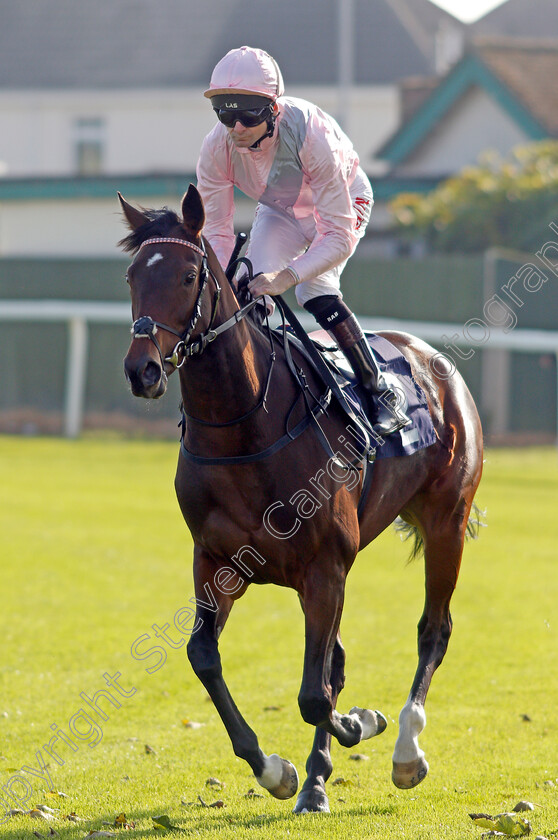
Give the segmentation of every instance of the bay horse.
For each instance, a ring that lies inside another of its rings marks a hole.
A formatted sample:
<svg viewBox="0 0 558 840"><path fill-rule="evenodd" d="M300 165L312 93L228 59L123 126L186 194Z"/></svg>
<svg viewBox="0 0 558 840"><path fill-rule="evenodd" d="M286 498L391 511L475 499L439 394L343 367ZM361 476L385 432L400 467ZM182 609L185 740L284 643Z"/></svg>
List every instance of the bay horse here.
<svg viewBox="0 0 558 840"><path fill-rule="evenodd" d="M458 371L432 375L435 350L418 338L399 332L382 333L406 358L426 397L436 434L435 443L409 456L378 459L364 503L362 471L340 466L340 453L327 459L316 425L328 440L345 440L347 418L334 400L316 397L311 411L302 396L321 392L323 384L304 355L293 348L290 365L283 346L247 317L203 233L205 214L200 194L192 184L182 200L182 218L169 209L149 210L135 208L118 195L130 233L118 244L135 256L128 270L134 324L133 337L123 364L133 395L155 400L164 394L168 375L178 369L183 406L183 435L175 481L178 503L193 537L196 620L186 649L194 671L206 688L228 732L235 754L248 762L259 784L280 800L293 796L299 787L296 769L288 760L262 752L257 737L236 706L223 677L218 641L235 601L243 595L250 583L272 583L296 590L305 616L305 654L298 702L303 720L315 727L314 741L306 766L307 776L293 808L296 813L329 811L325 785L332 771L330 748L332 736L347 748L384 731L387 722L380 712L354 707L345 715L335 709L344 681L345 656L339 633L346 578L357 554L399 516L422 542L425 561L425 605L418 626L418 665L408 698L400 714L391 778L398 788L411 788L424 778L429 768L417 739L426 722L424 704L433 674L445 655L452 627L449 605L458 576L474 496L482 471L482 431L473 399ZM303 389L292 374L293 360L307 387ZM440 372L444 357L438 356L434 369Z"/></svg>

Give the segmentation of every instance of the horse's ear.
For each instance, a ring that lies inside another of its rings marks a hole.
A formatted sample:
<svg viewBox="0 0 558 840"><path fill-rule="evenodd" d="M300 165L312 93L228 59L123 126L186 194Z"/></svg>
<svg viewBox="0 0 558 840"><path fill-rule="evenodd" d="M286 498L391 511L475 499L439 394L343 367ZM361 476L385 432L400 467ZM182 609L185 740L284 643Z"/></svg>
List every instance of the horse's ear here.
<svg viewBox="0 0 558 840"><path fill-rule="evenodd" d="M121 207L127 222L131 230L135 230L145 223L149 221L148 217L140 210L134 207L124 199L120 192L117 192Z"/></svg>
<svg viewBox="0 0 558 840"><path fill-rule="evenodd" d="M198 237L205 223L205 213L201 197L196 187L192 184L190 184L187 192L184 196L182 202L182 208L183 224L184 228L196 237Z"/></svg>

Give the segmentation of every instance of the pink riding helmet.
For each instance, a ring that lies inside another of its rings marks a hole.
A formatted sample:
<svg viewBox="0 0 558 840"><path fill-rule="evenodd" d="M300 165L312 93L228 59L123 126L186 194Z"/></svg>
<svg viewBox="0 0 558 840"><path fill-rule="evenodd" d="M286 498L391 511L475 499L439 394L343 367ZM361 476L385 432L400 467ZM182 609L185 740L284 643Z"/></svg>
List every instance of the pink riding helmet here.
<svg viewBox="0 0 558 840"><path fill-rule="evenodd" d="M266 52L260 49L244 46L228 52L218 63L213 72L210 83L210 88L204 92L204 96L209 98L213 96L226 94L233 91L240 94L255 94L265 96L274 100L284 94L284 85L281 72L275 60Z"/></svg>

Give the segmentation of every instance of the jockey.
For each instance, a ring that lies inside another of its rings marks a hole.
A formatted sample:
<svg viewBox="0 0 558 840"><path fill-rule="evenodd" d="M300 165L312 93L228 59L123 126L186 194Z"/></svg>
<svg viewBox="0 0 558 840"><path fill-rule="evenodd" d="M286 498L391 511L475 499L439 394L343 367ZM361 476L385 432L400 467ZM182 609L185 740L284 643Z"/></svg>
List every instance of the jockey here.
<svg viewBox="0 0 558 840"><path fill-rule="evenodd" d="M385 381L357 319L341 298L340 275L366 229L373 202L372 189L351 143L333 118L305 100L285 96L282 76L276 61L263 50L245 46L230 51L215 67L206 95L219 120L202 144L197 170L198 187L206 210L205 234L222 265L227 265L234 246L234 187L258 202L247 254L258 274L248 285L253 297L278 295L295 285L296 299L336 341L369 397L371 416L376 434L387 435L410 422L397 406L397 398ZM372 395L382 395L382 400L371 400Z"/></svg>

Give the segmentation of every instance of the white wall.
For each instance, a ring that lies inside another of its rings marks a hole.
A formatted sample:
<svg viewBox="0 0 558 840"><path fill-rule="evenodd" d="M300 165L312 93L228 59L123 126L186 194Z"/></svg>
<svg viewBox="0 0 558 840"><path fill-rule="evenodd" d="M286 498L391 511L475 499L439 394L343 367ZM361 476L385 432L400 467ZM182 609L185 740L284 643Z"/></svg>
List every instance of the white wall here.
<svg viewBox="0 0 558 840"><path fill-rule="evenodd" d="M497 151L505 155L515 146L529 142L529 138L493 98L483 89L474 85L436 125L421 145L403 165L398 166L398 175L407 176L439 176L456 172L464 166L476 163L480 154L488 149Z"/></svg>
<svg viewBox="0 0 558 840"><path fill-rule="evenodd" d="M107 198L36 200L12 200L0 203L0 256L9 257L38 256L51 256L117 257L122 255L116 244L128 231L122 220L116 193L113 199ZM133 197L131 203L146 207L158 208L167 206L179 212L181 196L173 195ZM248 200L242 200L237 203L236 223L240 229L249 232L254 212L254 203Z"/></svg>
<svg viewBox="0 0 558 840"><path fill-rule="evenodd" d="M214 118L207 100L191 91L179 90L102 91L0 92L0 115L2 126L0 137L0 158L6 175L16 177L76 174L74 148L76 135L74 122L80 118L102 118L105 122L106 153L103 174L140 174L146 172L172 172L193 170L203 136L213 125Z"/></svg>
<svg viewBox="0 0 558 840"><path fill-rule="evenodd" d="M103 174L137 174L156 172L194 171L202 139L216 122L210 104L198 90L186 89L160 90L74 91L0 91L0 173L13 177L76 175L75 151L76 119L101 118L105 124L105 150ZM352 106L348 131L365 165L371 161L372 152L396 127L399 116L398 90L393 86L357 89L352 95ZM340 106L335 88L292 88L290 94L312 100L334 115Z"/></svg>

